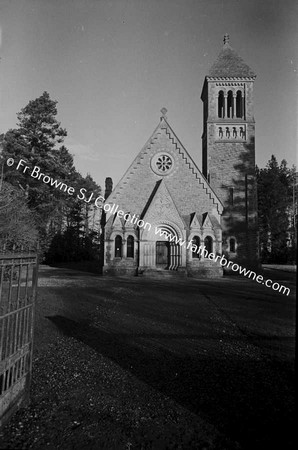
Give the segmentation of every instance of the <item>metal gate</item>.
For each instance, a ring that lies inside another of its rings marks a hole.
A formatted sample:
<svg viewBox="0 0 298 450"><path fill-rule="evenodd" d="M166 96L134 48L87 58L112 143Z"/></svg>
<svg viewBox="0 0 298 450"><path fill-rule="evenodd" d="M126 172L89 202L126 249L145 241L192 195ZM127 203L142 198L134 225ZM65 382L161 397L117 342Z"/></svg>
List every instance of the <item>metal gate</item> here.
<svg viewBox="0 0 298 450"><path fill-rule="evenodd" d="M35 301L37 292L38 260L37 251L12 248L7 251L4 246L0 250L0 428L18 408L29 400L29 395L32 367L33 326Z"/></svg>

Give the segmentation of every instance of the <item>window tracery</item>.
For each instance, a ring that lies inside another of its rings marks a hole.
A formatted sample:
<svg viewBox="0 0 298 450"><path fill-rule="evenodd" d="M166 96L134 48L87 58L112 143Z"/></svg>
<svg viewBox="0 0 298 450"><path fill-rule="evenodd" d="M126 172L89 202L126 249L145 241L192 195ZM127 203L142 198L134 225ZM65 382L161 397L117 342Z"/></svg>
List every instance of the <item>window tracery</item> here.
<svg viewBox="0 0 298 450"><path fill-rule="evenodd" d="M174 168L174 159L170 153L165 151L163 151L154 155L151 160L151 167L154 172L158 175L167 175L171 173Z"/></svg>
<svg viewBox="0 0 298 450"><path fill-rule="evenodd" d="M158 157L156 163L156 167L157 167L159 171L164 172L169 171L172 165L172 159L167 155L162 155Z"/></svg>

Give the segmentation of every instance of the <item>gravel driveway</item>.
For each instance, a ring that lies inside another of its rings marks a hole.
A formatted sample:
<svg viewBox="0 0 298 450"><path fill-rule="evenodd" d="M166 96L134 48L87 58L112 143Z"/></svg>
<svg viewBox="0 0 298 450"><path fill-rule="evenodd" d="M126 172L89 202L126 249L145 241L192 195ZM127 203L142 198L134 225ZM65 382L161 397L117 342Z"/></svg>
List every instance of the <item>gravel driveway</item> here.
<svg viewBox="0 0 298 450"><path fill-rule="evenodd" d="M0 434L1 448L68 449L262 449L277 447L289 450L293 446L294 352L294 326L295 298L275 293L249 280L230 277L226 279L209 281L190 280L151 280L139 278L104 278L81 272L42 266L40 272L38 301L36 311L35 343L31 400L30 405L18 412Z"/></svg>

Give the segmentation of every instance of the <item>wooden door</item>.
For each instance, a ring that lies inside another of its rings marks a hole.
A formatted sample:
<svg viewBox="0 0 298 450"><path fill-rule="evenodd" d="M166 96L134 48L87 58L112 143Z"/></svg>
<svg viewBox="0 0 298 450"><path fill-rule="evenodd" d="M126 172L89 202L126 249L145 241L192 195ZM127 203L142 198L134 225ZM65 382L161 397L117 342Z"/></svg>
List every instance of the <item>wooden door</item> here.
<svg viewBox="0 0 298 450"><path fill-rule="evenodd" d="M156 244L156 266L167 268L169 264L169 243L165 241L158 241Z"/></svg>

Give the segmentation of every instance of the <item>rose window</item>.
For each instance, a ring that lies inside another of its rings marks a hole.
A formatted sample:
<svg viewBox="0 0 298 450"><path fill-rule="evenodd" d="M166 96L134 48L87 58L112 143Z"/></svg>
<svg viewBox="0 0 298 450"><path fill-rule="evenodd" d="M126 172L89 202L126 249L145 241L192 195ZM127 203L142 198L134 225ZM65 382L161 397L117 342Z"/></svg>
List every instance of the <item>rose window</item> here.
<svg viewBox="0 0 298 450"><path fill-rule="evenodd" d="M163 155L159 156L156 162L156 165L159 171L164 172L165 172L171 169L172 165L172 161L170 157L167 155Z"/></svg>
<svg viewBox="0 0 298 450"><path fill-rule="evenodd" d="M159 175L167 175L172 172L172 171L174 167L174 161L172 157L169 153L164 152L160 152L160 153L155 154L151 160L151 167L154 172Z"/></svg>

